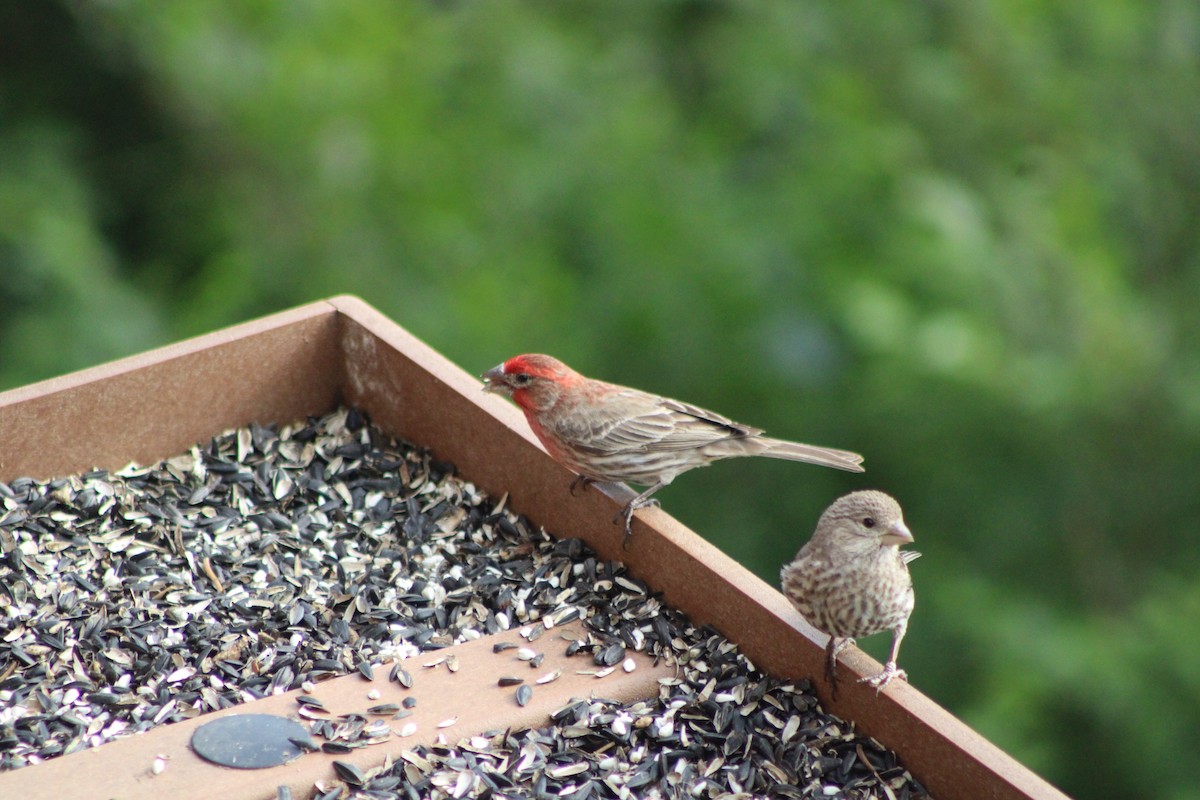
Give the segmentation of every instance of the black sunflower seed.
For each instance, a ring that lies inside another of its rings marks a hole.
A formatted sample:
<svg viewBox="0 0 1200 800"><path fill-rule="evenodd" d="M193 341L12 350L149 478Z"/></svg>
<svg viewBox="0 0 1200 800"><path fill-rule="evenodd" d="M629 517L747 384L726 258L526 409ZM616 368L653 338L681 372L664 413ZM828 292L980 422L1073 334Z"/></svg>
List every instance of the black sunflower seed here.
<svg viewBox="0 0 1200 800"><path fill-rule="evenodd" d="M359 767L351 763L338 760L332 762L336 773L340 779L353 786L363 786L366 782L365 774Z"/></svg>

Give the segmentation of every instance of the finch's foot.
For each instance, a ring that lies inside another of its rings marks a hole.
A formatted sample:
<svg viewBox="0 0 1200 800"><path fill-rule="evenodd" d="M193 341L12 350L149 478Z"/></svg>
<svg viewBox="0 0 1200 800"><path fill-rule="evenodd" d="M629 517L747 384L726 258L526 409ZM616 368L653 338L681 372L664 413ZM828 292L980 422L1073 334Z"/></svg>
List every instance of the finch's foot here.
<svg viewBox="0 0 1200 800"><path fill-rule="evenodd" d="M633 510L632 504L625 507L614 519L614 524L623 518L624 524L624 533L622 545L622 550L627 550L633 533L631 529Z"/></svg>
<svg viewBox="0 0 1200 800"><path fill-rule="evenodd" d="M898 668L896 662L890 661L885 664L884 670L876 675L864 677L859 680L860 683L866 683L875 687L878 695L884 687L894 679L899 679L907 681L907 675L905 671Z"/></svg>
<svg viewBox="0 0 1200 800"><path fill-rule="evenodd" d="M632 521L633 513L637 510L644 507L658 507L660 504L657 499L649 498L639 501L637 498L629 503L614 515L613 524L624 523L624 530L623 549L628 549L632 534Z"/></svg>
<svg viewBox="0 0 1200 800"><path fill-rule="evenodd" d="M570 492L572 496L576 496L577 489L581 489L586 492L592 483L597 482L593 479L582 475L577 475L570 485Z"/></svg>
<svg viewBox="0 0 1200 800"><path fill-rule="evenodd" d="M836 660L839 653L847 647L855 644L855 640L851 638L840 638L831 636L827 642L826 653L826 678L830 685L833 699L837 699Z"/></svg>

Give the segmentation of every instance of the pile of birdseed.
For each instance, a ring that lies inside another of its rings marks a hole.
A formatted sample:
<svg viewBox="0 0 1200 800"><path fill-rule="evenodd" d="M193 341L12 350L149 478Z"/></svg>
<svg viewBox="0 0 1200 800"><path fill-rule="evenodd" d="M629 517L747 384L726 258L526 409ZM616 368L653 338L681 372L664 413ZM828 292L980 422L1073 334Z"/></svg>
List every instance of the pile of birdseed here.
<svg viewBox="0 0 1200 800"><path fill-rule="evenodd" d="M554 540L419 449L384 435L354 409L280 429L254 425L215 437L208 445L154 465L85 473L44 482L18 478L0 489L0 769L12 769L153 727L500 631L585 619L590 635L570 646L591 651L599 664L621 659L625 647L652 653L680 666L679 677L663 681L657 699L626 704L597 699L572 703L555 714L552 726L522 732L496 731L444 746L415 748L394 764L343 774L344 784L315 789L320 798L483 797L590 797L724 796L903 798L928 796L889 752L822 710L806 685L781 682L757 672L729 641L663 605L619 563L598 561L580 540ZM361 726L362 737L340 735L344 746L364 746L393 734L377 723ZM314 734L332 736L315 720Z"/></svg>

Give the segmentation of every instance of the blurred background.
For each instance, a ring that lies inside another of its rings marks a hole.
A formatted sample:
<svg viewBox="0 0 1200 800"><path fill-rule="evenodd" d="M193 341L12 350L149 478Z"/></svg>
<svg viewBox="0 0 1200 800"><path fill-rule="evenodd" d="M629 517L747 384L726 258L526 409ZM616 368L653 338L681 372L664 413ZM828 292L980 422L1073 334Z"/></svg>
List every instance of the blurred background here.
<svg viewBox="0 0 1200 800"><path fill-rule="evenodd" d="M0 388L10 388L337 293L356 293L474 374L520 351L550 351L585 373L696 402L783 437L864 452L865 477L761 459L694 471L658 495L667 510L772 583L832 498L856 488L881 487L900 498L924 558L913 565L919 601L900 660L916 686L1064 790L1085 798L1200 798L1195 765L1200 759L1200 486L1200 6L1190 0L877 4L873 2L354 3L9 0L0 8ZM866 644L882 656L887 636Z"/></svg>

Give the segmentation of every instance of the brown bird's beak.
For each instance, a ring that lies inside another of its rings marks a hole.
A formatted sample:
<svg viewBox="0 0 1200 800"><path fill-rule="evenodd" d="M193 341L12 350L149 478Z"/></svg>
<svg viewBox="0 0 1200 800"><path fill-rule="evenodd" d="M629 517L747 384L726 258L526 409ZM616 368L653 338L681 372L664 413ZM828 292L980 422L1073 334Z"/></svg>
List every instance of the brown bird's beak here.
<svg viewBox="0 0 1200 800"><path fill-rule="evenodd" d="M902 545L914 542L914 537L902 520L897 520L889 529L882 538L883 545Z"/></svg>
<svg viewBox="0 0 1200 800"><path fill-rule="evenodd" d="M481 377L484 382L483 392L511 394L511 387L506 380L506 376L503 370L504 365L503 363L481 374Z"/></svg>

